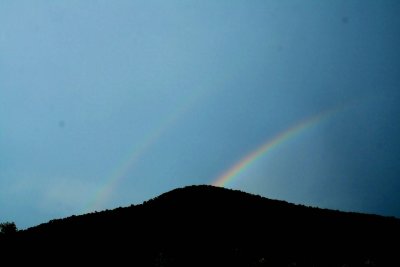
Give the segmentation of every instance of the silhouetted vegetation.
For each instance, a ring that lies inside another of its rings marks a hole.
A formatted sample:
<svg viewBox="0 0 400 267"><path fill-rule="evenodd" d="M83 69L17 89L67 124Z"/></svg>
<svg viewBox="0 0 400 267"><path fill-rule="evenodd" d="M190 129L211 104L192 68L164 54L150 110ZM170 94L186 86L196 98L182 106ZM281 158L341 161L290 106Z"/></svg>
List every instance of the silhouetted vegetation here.
<svg viewBox="0 0 400 267"><path fill-rule="evenodd" d="M54 258L64 263L78 263L144 266L383 266L398 266L398 240L400 240L400 221L394 218L313 208L265 198L237 191L209 186L190 186L165 193L140 205L54 220L22 231L18 231L11 244L4 247L32 256L28 257L13 258L15 265L29 259L30 263L54 264Z"/></svg>
<svg viewBox="0 0 400 267"><path fill-rule="evenodd" d="M13 234L17 232L18 230L16 224L13 222L3 222L5 223L0 223L0 234L7 235Z"/></svg>

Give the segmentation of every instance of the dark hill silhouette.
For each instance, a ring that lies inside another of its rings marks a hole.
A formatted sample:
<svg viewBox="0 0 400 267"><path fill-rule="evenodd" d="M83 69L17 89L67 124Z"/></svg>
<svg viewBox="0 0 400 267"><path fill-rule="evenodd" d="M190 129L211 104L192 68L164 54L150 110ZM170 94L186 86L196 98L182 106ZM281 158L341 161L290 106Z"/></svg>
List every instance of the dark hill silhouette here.
<svg viewBox="0 0 400 267"><path fill-rule="evenodd" d="M283 201L272 200L243 192L210 186L191 186L173 190L139 205L121 208L55 220L18 232L14 235L0 239L1 251L17 263L24 262L48 264L67 263L77 264L82 263L142 266L394 266L400 263L397 257L399 251L400 229L400 220L393 218L355 213L349 213L290 204ZM16 251L24 257L9 256Z"/></svg>

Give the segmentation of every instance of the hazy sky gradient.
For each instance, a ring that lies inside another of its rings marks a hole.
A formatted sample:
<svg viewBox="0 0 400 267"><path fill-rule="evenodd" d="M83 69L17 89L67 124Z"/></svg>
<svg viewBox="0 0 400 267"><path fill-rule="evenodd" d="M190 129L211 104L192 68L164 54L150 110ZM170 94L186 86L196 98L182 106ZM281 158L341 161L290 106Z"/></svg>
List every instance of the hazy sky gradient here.
<svg viewBox="0 0 400 267"><path fill-rule="evenodd" d="M15 221L18 227L24 228L56 218L102 209L136 204L176 187L194 184L210 184L221 174L246 155L276 135L303 120L333 108L339 111L312 128L288 140L256 162L233 182L230 187L276 199L320 207L390 215L400 217L400 16L400 1L62 1L21 1L1 0L0 5L0 221Z"/></svg>

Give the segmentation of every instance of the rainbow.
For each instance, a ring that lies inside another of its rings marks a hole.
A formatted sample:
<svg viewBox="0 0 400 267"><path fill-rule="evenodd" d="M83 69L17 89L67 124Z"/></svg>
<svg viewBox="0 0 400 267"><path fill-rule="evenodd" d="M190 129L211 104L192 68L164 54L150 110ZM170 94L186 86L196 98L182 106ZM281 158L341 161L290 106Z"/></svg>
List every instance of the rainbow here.
<svg viewBox="0 0 400 267"><path fill-rule="evenodd" d="M242 173L249 168L252 164L272 150L282 144L298 135L303 132L311 128L320 122L329 117L339 109L331 109L333 110L326 111L319 114L310 118L303 120L291 127L280 133L273 138L269 139L256 149L251 152L237 162L227 170L217 177L212 183L212 185L220 187L224 187L231 182Z"/></svg>
<svg viewBox="0 0 400 267"><path fill-rule="evenodd" d="M148 135L141 143L141 145L133 147L127 157L111 174L104 184L96 191L94 195L82 209L82 214L96 210L101 209L103 205L111 196L122 182L129 172L143 155L150 150L161 137L168 131L175 126L180 119L198 102L207 95L208 91L204 91L196 92L189 96L188 100L180 106L173 112L167 116L163 123Z"/></svg>
<svg viewBox="0 0 400 267"><path fill-rule="evenodd" d="M97 192L91 200L84 209L82 213L86 213L91 211L100 209L107 200L108 200L127 174L134 166L139 159L152 147L161 136L165 132L174 124L175 118L167 122L157 129L137 148L133 148L132 153L128 155L127 159L123 161L116 170L112 173L107 181Z"/></svg>

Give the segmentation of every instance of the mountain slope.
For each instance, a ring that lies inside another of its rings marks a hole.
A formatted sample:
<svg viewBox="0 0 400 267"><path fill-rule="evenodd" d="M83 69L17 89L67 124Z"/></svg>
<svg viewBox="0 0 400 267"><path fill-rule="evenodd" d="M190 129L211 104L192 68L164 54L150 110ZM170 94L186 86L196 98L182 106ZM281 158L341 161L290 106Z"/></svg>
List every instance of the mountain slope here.
<svg viewBox="0 0 400 267"><path fill-rule="evenodd" d="M93 263L130 263L139 266L188 266L201 265L212 266L287 266L292 263L301 266L363 266L372 262L377 266L389 266L395 262L400 238L400 220L392 218L311 208L268 199L238 191L209 186L192 186L170 191L140 205L78 216L52 221L20 232L7 243L7 249L14 249L33 256L29 259L48 264L49 256L66 261L84 260Z"/></svg>

